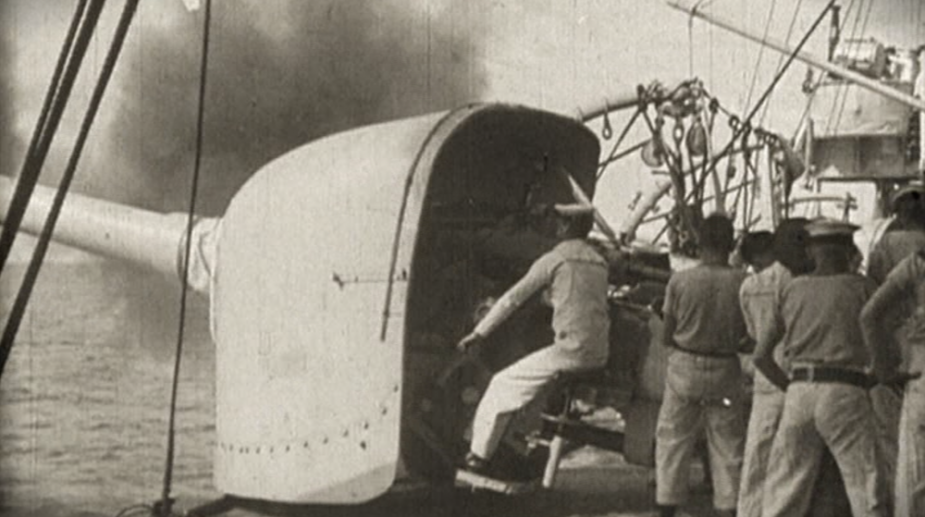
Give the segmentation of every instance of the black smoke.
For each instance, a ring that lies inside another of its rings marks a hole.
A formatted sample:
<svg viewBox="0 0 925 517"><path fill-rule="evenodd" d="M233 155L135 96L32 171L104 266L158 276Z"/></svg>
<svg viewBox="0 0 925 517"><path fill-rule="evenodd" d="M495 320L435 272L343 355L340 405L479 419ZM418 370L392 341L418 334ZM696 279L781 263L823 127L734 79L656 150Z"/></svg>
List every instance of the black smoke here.
<svg viewBox="0 0 925 517"><path fill-rule="evenodd" d="M374 0L274 0L230 0L214 2L206 106L206 119L200 213L219 214L242 183L264 163L298 145L333 132L370 123L445 109L476 99L484 82L470 10L464 3L432 10L413 6L420 3ZM101 133L103 151L95 156L82 190L158 210L185 210L193 159L203 12L186 13L180 1L144 2L120 66Z"/></svg>
<svg viewBox="0 0 925 517"><path fill-rule="evenodd" d="M13 166L13 158L17 153L16 147L19 141L14 137L13 130L14 125L13 118L13 74L10 66L12 54L10 35L11 31L3 30L0 34L0 173L11 171ZM0 20L9 20L11 8L8 2L0 2Z"/></svg>
<svg viewBox="0 0 925 517"><path fill-rule="evenodd" d="M235 192L259 167L288 150L332 132L381 121L446 109L477 99L485 83L478 42L485 23L467 2L448 0L413 2L398 0L214 0L205 110L205 138L198 213L219 216ZM71 190L158 211L186 211L193 168L200 57L204 11L187 12L181 0L142 0ZM17 175L42 98L76 2L68 0L2 0L0 8L0 108L0 165L4 174ZM156 295L146 275L105 265L129 299L126 320L139 321L140 341L160 343L150 348L166 350L175 334L177 292L166 286ZM42 183L55 186L122 6L122 1L109 1L42 176ZM165 302L154 308L152 299ZM138 278L138 286L125 279Z"/></svg>

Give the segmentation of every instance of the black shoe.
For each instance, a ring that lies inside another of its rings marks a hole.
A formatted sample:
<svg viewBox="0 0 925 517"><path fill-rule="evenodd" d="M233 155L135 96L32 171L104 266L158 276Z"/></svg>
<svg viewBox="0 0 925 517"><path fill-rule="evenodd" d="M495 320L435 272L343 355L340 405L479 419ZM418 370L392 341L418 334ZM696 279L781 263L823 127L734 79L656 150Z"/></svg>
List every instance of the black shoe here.
<svg viewBox="0 0 925 517"><path fill-rule="evenodd" d="M657 505L658 513L659 517L675 517L677 510L677 506L673 505Z"/></svg>
<svg viewBox="0 0 925 517"><path fill-rule="evenodd" d="M466 470L479 475L487 475L489 470L488 467L488 460L484 459L472 452L468 452L464 460L462 467Z"/></svg>

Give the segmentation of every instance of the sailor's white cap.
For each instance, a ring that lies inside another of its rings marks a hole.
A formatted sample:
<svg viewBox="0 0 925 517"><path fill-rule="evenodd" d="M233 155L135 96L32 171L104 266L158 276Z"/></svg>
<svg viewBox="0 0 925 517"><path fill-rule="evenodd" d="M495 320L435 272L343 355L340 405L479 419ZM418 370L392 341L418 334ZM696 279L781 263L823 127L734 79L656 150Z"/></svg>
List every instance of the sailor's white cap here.
<svg viewBox="0 0 925 517"><path fill-rule="evenodd" d="M568 204L557 204L553 205L553 211L558 215L562 217L578 217L592 215L594 212L594 207L588 204L582 203L572 203Z"/></svg>
<svg viewBox="0 0 925 517"><path fill-rule="evenodd" d="M833 237L851 237L860 227L857 225L847 222L834 219L828 219L825 218L812 221L805 226L806 231L811 239L815 239Z"/></svg>

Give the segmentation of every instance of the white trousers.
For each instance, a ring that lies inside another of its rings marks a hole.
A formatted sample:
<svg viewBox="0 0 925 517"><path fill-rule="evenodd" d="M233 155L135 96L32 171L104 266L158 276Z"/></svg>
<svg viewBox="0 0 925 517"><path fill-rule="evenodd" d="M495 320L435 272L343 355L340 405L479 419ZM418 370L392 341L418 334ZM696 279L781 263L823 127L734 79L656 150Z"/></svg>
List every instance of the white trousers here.
<svg viewBox="0 0 925 517"><path fill-rule="evenodd" d="M786 394L783 415L771 449L768 474L764 487L763 517L803 517L809 507L823 452L826 445L838 464L850 502L852 514L856 517L885 517L887 513L882 495L882 489L877 460L876 430L870 400L865 389L841 383L820 383L794 382L789 385Z"/></svg>
<svg viewBox="0 0 925 517"><path fill-rule="evenodd" d="M532 401L555 377L559 371L577 371L604 367L607 358L587 358L578 353L552 345L528 355L495 374L492 379L477 408L473 422L470 450L483 459L491 458L502 439L511 416Z"/></svg>
<svg viewBox="0 0 925 517"><path fill-rule="evenodd" d="M740 489L739 491L737 513L738 517L761 517L762 513L761 509L764 483L772 444L783 412L785 393L781 391L767 392L755 391L748 424Z"/></svg>
<svg viewBox="0 0 925 517"><path fill-rule="evenodd" d="M911 382L907 386L903 400L899 430L899 444L896 471L895 498L895 517L919 517L925 515L925 376ZM925 373L925 346L917 345L910 350L910 370Z"/></svg>
<svg viewBox="0 0 925 517"><path fill-rule="evenodd" d="M735 510L741 472L745 435L745 419L742 396L742 377L740 364L737 358L709 358L678 351L669 356L665 393L659 414L656 432L656 502L661 505L681 505L688 499L690 462L697 439L705 429L714 486L714 507L723 510Z"/></svg>

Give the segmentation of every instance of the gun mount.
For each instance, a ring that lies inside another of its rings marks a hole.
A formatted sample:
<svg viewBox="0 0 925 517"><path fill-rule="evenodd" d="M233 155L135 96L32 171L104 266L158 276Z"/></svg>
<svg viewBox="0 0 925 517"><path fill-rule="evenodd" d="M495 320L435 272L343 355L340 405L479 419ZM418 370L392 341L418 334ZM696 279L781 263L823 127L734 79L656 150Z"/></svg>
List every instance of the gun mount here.
<svg viewBox="0 0 925 517"><path fill-rule="evenodd" d="M216 427L215 482L217 490L236 497L290 503L360 503L384 493L400 478L444 479L453 466L446 460L455 454L484 381L476 375L459 375L446 384L437 407L420 408L420 395L453 357L455 341L471 326L473 310L488 296L499 294L548 246L531 215L539 205L572 201L572 187L559 171L566 170L587 196L593 196L599 147L596 137L577 120L529 108L487 104L359 128L320 139L286 153L258 170L236 194L222 218L202 218L195 224L191 286L210 295L213 339L216 345ZM174 275L178 270L184 247L185 215L159 214L72 194L67 200L54 237L60 242ZM498 338L514 340L522 349L547 345L542 309L532 308L512 320ZM630 365L644 392L658 392L659 352ZM38 232L51 194L41 189L33 198L22 230ZM9 204L11 181L0 181L0 203ZM646 334L636 348L646 350L650 336ZM511 358L487 358L496 366Z"/></svg>

